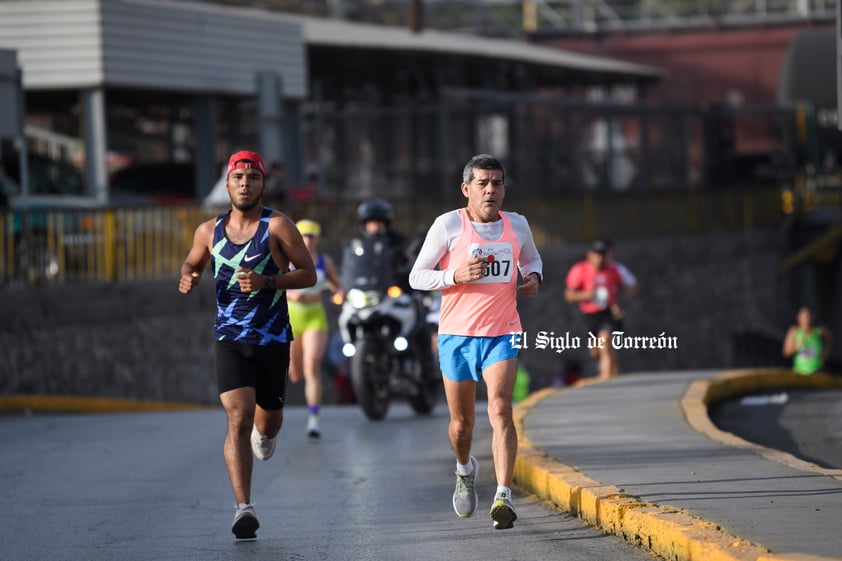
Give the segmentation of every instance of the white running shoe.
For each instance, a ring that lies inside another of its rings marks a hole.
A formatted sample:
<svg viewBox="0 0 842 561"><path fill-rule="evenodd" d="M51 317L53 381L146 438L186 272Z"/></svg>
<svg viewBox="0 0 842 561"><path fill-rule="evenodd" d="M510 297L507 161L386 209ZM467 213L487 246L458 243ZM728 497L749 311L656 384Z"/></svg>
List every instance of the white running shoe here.
<svg viewBox="0 0 842 561"><path fill-rule="evenodd" d="M256 539L256 532L259 527L259 523L254 511L254 505L250 504L240 503L235 506L235 513L232 525L232 532L238 540Z"/></svg>
<svg viewBox="0 0 842 561"><path fill-rule="evenodd" d="M320 431L319 424L317 416L312 415L308 417L307 429L307 433L310 438L317 439L321 437Z"/></svg>
<svg viewBox="0 0 842 561"><path fill-rule="evenodd" d="M254 455L259 459L264 461L269 459L274 454L276 438L267 438L260 434L255 425L253 428L251 435L251 445Z"/></svg>

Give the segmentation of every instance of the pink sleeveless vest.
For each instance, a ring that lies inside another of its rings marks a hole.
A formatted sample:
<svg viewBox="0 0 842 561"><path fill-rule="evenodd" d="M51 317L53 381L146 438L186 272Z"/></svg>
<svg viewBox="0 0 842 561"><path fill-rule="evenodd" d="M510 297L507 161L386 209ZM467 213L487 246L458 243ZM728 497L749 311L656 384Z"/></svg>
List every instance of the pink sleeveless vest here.
<svg viewBox="0 0 842 561"><path fill-rule="evenodd" d="M517 265L520 249L517 237L505 212L500 212L504 230L498 240L486 241L476 233L464 209L460 209L461 231L456 245L441 261L442 269L456 269L469 259L474 253L488 262L487 276L479 281L457 284L442 290L442 296L439 333L464 336L482 336L495 337L521 331L521 325L516 306L518 271Z"/></svg>

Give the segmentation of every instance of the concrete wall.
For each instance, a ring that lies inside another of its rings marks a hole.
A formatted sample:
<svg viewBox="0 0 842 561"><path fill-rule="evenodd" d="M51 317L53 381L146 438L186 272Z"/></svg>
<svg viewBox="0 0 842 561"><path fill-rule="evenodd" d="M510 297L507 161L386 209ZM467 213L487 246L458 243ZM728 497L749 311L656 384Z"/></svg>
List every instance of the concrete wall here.
<svg viewBox="0 0 842 561"><path fill-rule="evenodd" d="M777 265L784 252L781 238L773 233L729 234L616 242L615 258L629 267L639 280L641 293L627 303L624 330L628 336L663 336L676 338L678 349L644 350L619 350L621 372L697 368L722 368L781 364L780 347L785 331L795 318L790 277L777 274ZM541 251L545 261L545 282L537 299L521 302L522 318L531 340L539 330L580 336L582 348L559 353L531 348L523 357L525 365L540 385L549 384L565 358L575 358L582 364L586 375L595 375L595 366L586 354L587 330L576 305L564 303L564 279L570 266L584 257L585 245L576 245Z"/></svg>
<svg viewBox="0 0 842 561"><path fill-rule="evenodd" d="M212 403L216 401L212 346L212 328L214 313L214 296L212 283L207 283L188 298L178 294L176 276L169 282L58 287L26 290L7 289L0 293L0 305L7 320L0 329L0 348L4 351L0 369L1 393L57 393L156 400Z"/></svg>
<svg viewBox="0 0 842 561"><path fill-rule="evenodd" d="M63 287L0 291L0 306L5 321L0 326L0 394L51 393L217 404L212 341L214 298L212 283L207 276L197 293L184 297L177 292L175 273L171 281L137 284ZM775 232L668 239L617 242L616 257L634 271L641 283L641 294L627 305L626 330L632 336L667 336L677 338L677 350L621 350L622 371L780 365L779 351L784 332L794 318L791 281L776 273L783 246ZM521 314L531 345L522 358L533 379L533 388L550 385L564 358L579 358L588 376L595 371L583 347L562 352L534 349L532 341L539 330L580 337L581 345L586 345L586 330L576 307L563 301L563 282L569 266L583 256L584 245L543 247L546 280L537 299L521 301ZM301 385L290 388L290 402L301 402ZM326 403L333 399L332 384L326 379Z"/></svg>

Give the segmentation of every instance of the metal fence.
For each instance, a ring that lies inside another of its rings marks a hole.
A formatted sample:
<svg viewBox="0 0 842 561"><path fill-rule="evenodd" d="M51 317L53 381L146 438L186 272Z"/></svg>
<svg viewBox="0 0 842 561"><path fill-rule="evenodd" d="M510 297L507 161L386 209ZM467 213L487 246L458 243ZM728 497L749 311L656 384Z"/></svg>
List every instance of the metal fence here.
<svg viewBox="0 0 842 561"><path fill-rule="evenodd" d="M199 223L212 217L219 211L192 206L161 206L157 207L25 211L0 213L0 286L5 288L86 282L128 282L156 279L178 278L180 267L192 243L193 232ZM781 225L783 217L781 190L776 187L726 190L694 190L624 193L599 192L536 195L514 189L507 196L505 208L524 214L529 219L538 247L550 247L563 243L581 243L596 237L620 239L688 235L776 228ZM359 201L317 197L307 202L293 202L283 209L294 221L307 216L323 223L322 250L339 257L342 242L360 234L356 218L356 207ZM457 184L453 184L449 195L394 200L395 227L408 235L422 234L439 213L465 204Z"/></svg>
<svg viewBox="0 0 842 561"><path fill-rule="evenodd" d="M175 276L192 242L192 234L198 222L210 215L196 206L161 207L127 208L8 211L0 215L2 251L0 255L0 277L4 286L70 283L80 281L130 281Z"/></svg>

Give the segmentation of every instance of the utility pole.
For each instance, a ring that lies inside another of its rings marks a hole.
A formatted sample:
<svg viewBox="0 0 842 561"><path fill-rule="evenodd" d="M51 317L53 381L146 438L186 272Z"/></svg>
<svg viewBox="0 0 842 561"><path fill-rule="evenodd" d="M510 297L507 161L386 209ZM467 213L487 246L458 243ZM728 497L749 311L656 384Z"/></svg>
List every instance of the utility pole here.
<svg viewBox="0 0 842 561"><path fill-rule="evenodd" d="M836 63L837 85L837 129L842 131L842 1L837 0L836 5Z"/></svg>
<svg viewBox="0 0 842 561"><path fill-rule="evenodd" d="M408 6L409 13L408 14L408 19L410 30L414 33L420 33L423 29L423 0L410 0Z"/></svg>
<svg viewBox="0 0 842 561"><path fill-rule="evenodd" d="M537 28L537 9L535 0L522 0L522 29L526 32L534 32Z"/></svg>

